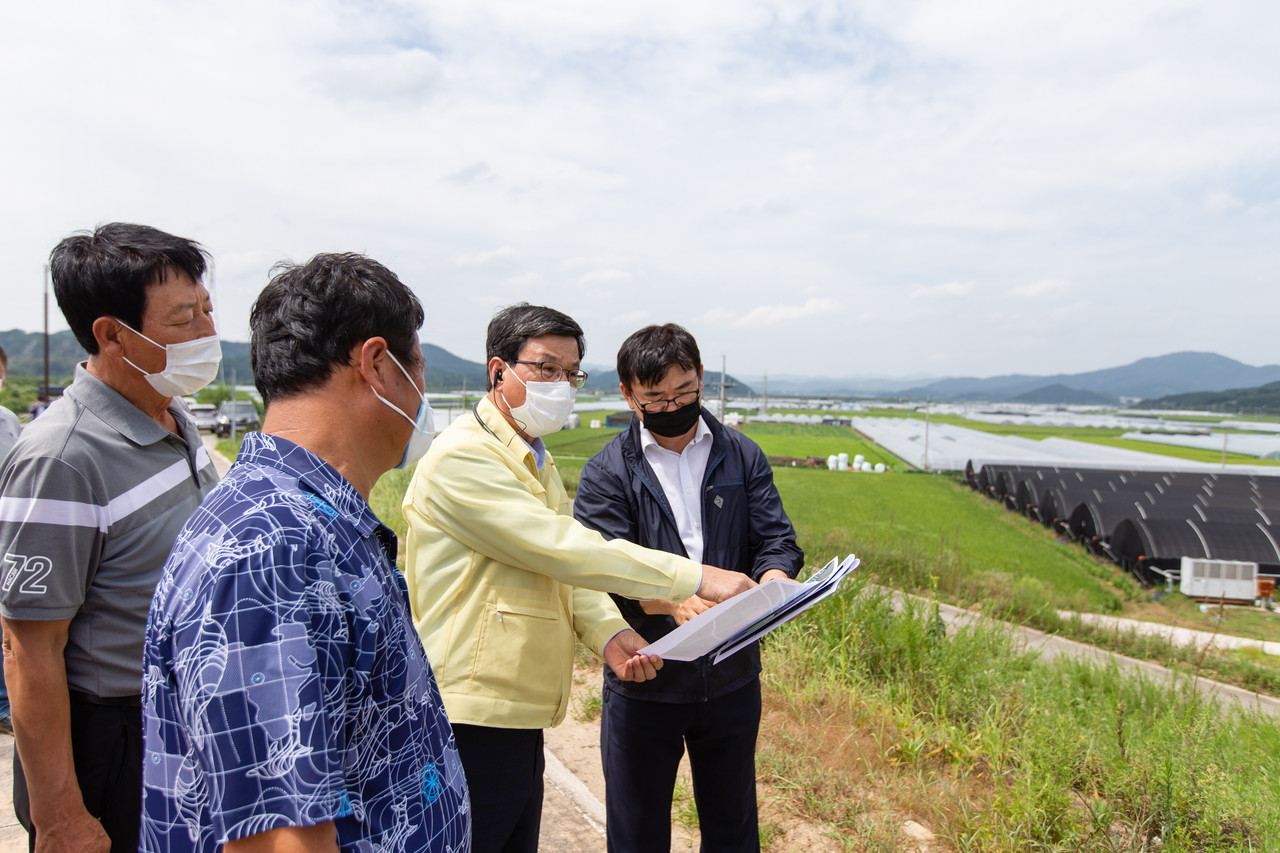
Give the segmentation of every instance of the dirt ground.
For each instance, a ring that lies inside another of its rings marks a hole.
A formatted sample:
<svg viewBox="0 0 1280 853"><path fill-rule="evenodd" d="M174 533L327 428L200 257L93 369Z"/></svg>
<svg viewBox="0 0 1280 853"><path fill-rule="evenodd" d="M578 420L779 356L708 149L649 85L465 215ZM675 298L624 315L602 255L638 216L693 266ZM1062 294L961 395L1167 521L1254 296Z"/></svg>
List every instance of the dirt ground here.
<svg viewBox="0 0 1280 853"><path fill-rule="evenodd" d="M584 785L591 798L603 804L605 787L599 749L599 719L595 714L584 715L582 711L593 706L596 711L602 679L600 668L578 665L574 672L574 685L569 714L561 725L545 733L546 750ZM801 851L808 853L836 853L844 848L831 827L811 823L787 813L780 807L778 793L760 782L758 792L763 836L771 836L765 849L774 853ZM591 853L605 850L604 840L590 820L556 788L553 774L549 771L540 848L548 853ZM672 819L672 853L683 853L698 849L698 836L692 803L688 762L686 758L681 767ZM932 835L922 827L904 825L900 850L928 853Z"/></svg>

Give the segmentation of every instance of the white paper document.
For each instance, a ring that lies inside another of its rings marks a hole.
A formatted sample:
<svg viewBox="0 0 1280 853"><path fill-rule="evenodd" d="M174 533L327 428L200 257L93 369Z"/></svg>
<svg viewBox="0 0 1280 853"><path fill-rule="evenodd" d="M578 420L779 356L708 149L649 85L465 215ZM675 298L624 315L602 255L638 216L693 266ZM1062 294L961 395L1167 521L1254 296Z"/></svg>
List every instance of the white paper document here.
<svg viewBox="0 0 1280 853"><path fill-rule="evenodd" d="M691 661L712 653L715 664L758 639L834 592L841 581L859 566L860 562L853 554L840 561L834 558L804 583L792 583L784 581L767 582L710 608L645 648L639 653L658 656L665 660Z"/></svg>

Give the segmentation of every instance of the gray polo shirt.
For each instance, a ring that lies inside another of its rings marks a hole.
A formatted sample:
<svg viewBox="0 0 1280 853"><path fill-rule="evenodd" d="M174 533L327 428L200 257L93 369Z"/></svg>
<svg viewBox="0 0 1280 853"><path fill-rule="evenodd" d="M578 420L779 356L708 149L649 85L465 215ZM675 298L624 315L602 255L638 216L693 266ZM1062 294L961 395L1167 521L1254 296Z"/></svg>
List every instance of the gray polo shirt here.
<svg viewBox="0 0 1280 853"><path fill-rule="evenodd" d="M183 436L171 434L81 365L63 397L25 428L0 472L0 613L12 621L71 621L65 656L69 688L104 697L140 694L143 641L150 600L165 561L180 529L218 479L192 419L177 400L170 407Z"/></svg>
<svg viewBox="0 0 1280 853"><path fill-rule="evenodd" d="M15 414L7 408L0 406L0 464L4 460L8 453L16 442L21 430L21 426Z"/></svg>

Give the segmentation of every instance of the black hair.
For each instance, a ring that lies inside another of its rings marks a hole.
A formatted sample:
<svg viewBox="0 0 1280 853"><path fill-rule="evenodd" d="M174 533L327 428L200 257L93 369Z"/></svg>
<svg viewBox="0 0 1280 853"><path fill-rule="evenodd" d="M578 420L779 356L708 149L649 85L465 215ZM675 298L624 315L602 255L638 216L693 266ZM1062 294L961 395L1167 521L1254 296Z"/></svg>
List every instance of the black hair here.
<svg viewBox="0 0 1280 853"><path fill-rule="evenodd" d="M486 343L486 362L497 356L510 366L517 360L526 342L530 339L546 335L569 337L576 339L579 361L585 353L585 340L583 330L571 317L557 310L543 306L534 306L522 302L502 309L493 317L488 325ZM493 389L493 377L488 375L486 389Z"/></svg>
<svg viewBox="0 0 1280 853"><path fill-rule="evenodd" d="M209 256L197 242L168 234L149 226L126 223L101 224L93 231L78 232L62 240L51 252L49 263L56 300L79 344L91 355L97 354L99 347L92 331L93 323L101 316L115 317L137 329L141 329L148 287L163 282L170 274L182 272L198 283L206 272Z"/></svg>
<svg viewBox="0 0 1280 853"><path fill-rule="evenodd" d="M673 323L647 326L630 335L622 344L617 355L617 371L621 383L629 390L636 384L649 386L659 383L674 365L687 370L700 371L702 364L699 348L693 336L685 328Z"/></svg>
<svg viewBox="0 0 1280 853"><path fill-rule="evenodd" d="M265 404L326 383L336 366L350 364L352 348L377 335L386 339L390 351L408 371L422 360L417 332L424 320L423 306L413 292L391 271L373 259L354 253L317 255L303 265L281 262L270 270L273 277L255 301L250 314L250 355L255 384Z"/></svg>

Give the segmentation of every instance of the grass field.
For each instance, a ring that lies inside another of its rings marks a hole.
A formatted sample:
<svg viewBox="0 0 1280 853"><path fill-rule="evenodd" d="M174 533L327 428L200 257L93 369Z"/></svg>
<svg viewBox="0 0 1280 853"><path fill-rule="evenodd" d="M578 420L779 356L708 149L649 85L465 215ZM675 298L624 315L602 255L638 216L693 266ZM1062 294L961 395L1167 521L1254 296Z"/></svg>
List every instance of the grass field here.
<svg viewBox="0 0 1280 853"><path fill-rule="evenodd" d="M922 474L900 475L857 475L819 470L775 469L775 482L811 563L820 564L836 554L857 553L870 571L886 583L917 590L935 587L949 600L962 604L1009 610L1011 615L1022 615L1030 609L1067 609L1117 613L1126 599L1137 595L1136 585L1112 567L1098 563L1078 548L1058 542L1047 530L1001 510L949 478Z"/></svg>
<svg viewBox="0 0 1280 853"><path fill-rule="evenodd" d="M813 566L836 554L857 553L865 564L849 587L769 637L765 651L765 706L756 766L775 797L766 810L765 845L782 830L768 821L800 819L825 827L845 850L899 850L904 815L926 822L940 837L934 849L962 851L1249 851L1280 848L1280 725L1270 718L1223 711L1190 689L1157 686L1107 668L1066 662L1050 666L1020 652L1004 629L978 623L948 636L934 610L918 603L896 612L880 585L928 591L1014 621L1052 623L1056 608L1142 613L1149 619L1193 621L1212 618L1175 596L1157 603L1123 574L945 477L921 474L860 475L790 467L775 469L775 480ZM614 432L581 430L557 434L552 445L568 478ZM379 517L403 535L400 503L410 472L391 472L378 482L371 501ZM802 433L764 431L761 442L803 442ZM1201 657L1172 662L1202 676L1213 659ZM1240 614L1259 621L1238 627L1266 635L1266 616ZM1155 647L1141 654L1159 659L1167 652Z"/></svg>

